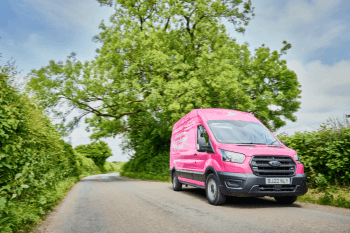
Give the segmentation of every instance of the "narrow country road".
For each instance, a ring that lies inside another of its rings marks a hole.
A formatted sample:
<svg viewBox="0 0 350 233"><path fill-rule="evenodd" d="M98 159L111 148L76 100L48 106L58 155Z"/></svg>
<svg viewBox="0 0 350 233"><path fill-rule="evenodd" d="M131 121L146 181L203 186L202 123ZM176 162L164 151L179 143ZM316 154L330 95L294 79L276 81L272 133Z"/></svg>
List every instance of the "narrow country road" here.
<svg viewBox="0 0 350 233"><path fill-rule="evenodd" d="M117 173L88 176L78 182L56 208L47 217L34 232L74 233L105 232L119 232L123 233L132 232L138 233L155 232L167 233L190 232L296 232L350 232L350 210L346 209L301 203L296 203L290 206L280 206L273 199L265 198L240 198L228 197L226 203L221 206L212 206L207 202L204 190L185 186L183 191L177 192L173 191L170 183L155 182L135 180L120 177Z"/></svg>

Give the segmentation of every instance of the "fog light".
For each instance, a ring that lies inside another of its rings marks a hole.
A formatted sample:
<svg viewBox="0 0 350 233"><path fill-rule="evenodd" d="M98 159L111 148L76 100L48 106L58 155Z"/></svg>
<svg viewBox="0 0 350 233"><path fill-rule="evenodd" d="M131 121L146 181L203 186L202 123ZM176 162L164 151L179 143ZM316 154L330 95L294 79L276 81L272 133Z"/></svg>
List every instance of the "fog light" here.
<svg viewBox="0 0 350 233"><path fill-rule="evenodd" d="M243 182L242 180L228 180L227 182L226 180L226 184L229 188L230 187L236 188L241 187L241 186Z"/></svg>

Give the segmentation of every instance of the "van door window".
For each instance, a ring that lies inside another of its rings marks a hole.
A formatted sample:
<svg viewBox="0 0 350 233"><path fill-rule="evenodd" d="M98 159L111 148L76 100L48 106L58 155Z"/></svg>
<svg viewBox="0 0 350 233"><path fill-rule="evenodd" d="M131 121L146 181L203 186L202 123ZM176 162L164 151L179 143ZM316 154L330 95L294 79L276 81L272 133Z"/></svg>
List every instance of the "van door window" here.
<svg viewBox="0 0 350 233"><path fill-rule="evenodd" d="M211 147L213 149L209 136L204 126L203 125L199 125L197 129L197 140L198 142L198 138L204 138L206 142L206 145Z"/></svg>

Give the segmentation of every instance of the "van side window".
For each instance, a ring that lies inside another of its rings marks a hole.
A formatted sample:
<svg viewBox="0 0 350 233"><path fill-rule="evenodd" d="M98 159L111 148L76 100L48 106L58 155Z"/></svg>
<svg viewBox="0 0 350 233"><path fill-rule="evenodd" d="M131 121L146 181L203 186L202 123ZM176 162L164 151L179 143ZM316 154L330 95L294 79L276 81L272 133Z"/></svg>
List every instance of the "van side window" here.
<svg viewBox="0 0 350 233"><path fill-rule="evenodd" d="M212 147L209 137L209 136L206 130L203 125L199 125L197 129L197 139L200 138L204 138L206 142L207 147L208 146L210 145Z"/></svg>

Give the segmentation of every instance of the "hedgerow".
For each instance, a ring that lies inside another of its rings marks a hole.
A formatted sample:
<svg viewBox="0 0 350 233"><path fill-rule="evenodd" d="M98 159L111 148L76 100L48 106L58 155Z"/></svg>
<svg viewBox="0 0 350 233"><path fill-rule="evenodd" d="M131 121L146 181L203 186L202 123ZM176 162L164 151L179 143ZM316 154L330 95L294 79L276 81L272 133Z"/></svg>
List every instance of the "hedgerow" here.
<svg viewBox="0 0 350 233"><path fill-rule="evenodd" d="M319 130L312 132L306 132L302 133L298 132L291 136L279 136L279 139L286 141L287 146L297 151L305 168L305 172L309 178L309 185L312 187L326 188L330 185L350 185L350 128L348 122L342 124L331 119L328 119L326 123L322 124Z"/></svg>
<svg viewBox="0 0 350 233"><path fill-rule="evenodd" d="M62 136L34 100L21 93L10 84L10 76L8 68L0 67L0 232L24 232L40 221L45 214L54 208L78 180L84 176L101 173L101 169L106 172L116 170L117 165L112 165L108 162L100 169L92 160L81 155L73 150L72 146L61 140Z"/></svg>

